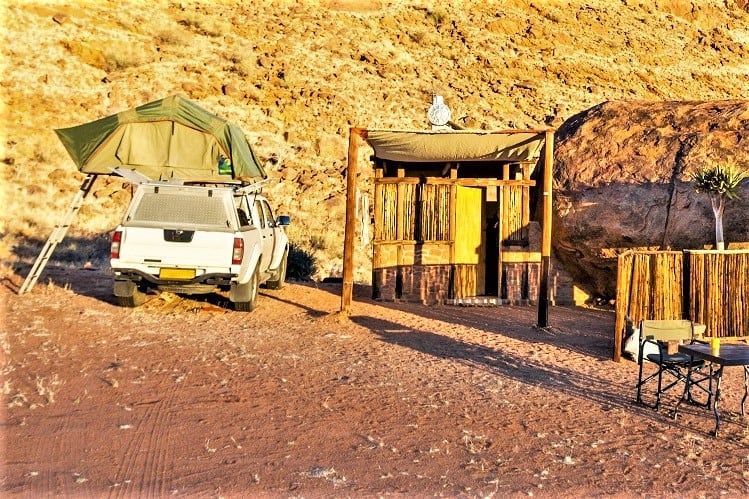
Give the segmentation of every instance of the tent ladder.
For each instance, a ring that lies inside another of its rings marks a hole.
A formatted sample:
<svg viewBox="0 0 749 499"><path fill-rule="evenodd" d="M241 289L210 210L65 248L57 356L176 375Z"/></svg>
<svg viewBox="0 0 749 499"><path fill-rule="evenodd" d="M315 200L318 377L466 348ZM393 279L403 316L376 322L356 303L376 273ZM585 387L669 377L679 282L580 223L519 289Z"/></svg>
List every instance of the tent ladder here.
<svg viewBox="0 0 749 499"><path fill-rule="evenodd" d="M76 216L86 197L89 193L96 179L97 175L93 174L88 174L83 181L79 189L71 203L62 221L56 225L54 229L37 258L25 280L18 292L19 295L31 291L45 267L57 245L63 240L69 228Z"/></svg>

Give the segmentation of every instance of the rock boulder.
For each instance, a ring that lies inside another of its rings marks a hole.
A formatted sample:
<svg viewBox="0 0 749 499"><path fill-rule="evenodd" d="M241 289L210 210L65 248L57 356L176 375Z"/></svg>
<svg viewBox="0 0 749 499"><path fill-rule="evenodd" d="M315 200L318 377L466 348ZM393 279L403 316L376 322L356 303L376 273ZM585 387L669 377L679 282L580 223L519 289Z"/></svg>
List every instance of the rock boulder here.
<svg viewBox="0 0 749 499"><path fill-rule="evenodd" d="M581 287L592 293L607 297L615 296L617 255L629 249L690 249L712 247L715 242L714 218L708 196L696 192L690 182L691 174L706 165L734 163L743 170L749 170L749 101L724 101L688 102L616 101L603 103L568 119L556 133L554 179L554 219L553 238L555 255ZM728 248L749 241L749 180L741 186L740 198L727 202L723 219L725 240Z"/></svg>

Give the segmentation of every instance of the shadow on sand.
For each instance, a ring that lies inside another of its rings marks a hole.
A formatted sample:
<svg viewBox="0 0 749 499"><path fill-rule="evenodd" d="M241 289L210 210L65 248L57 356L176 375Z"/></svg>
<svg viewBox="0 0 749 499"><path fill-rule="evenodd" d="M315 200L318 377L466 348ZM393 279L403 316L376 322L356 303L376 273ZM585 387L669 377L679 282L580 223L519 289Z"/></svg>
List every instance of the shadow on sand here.
<svg viewBox="0 0 749 499"><path fill-rule="evenodd" d="M626 380L613 380L604 376L596 375L597 369L605 369L605 364L596 362L597 367L577 370L563 366L561 362L544 362L515 354L510 349L494 349L481 344L466 342L430 331L410 329L401 324L374 317L361 315L349 317L353 322L372 331L381 341L413 350L436 358L449 360L524 384L568 395L576 399L595 403L604 411L621 410L683 431L700 432L694 426L683 422L683 418L674 421L671 410L656 411L636 403L634 397L634 384ZM704 409L685 405L679 413L698 412L705 418ZM727 439L741 448L746 448L742 443ZM705 425L706 430L701 432L707 435L711 425ZM565 341L561 338L560 345Z"/></svg>
<svg viewBox="0 0 749 499"><path fill-rule="evenodd" d="M466 342L430 331L412 330L396 323L368 316L351 316L352 321L372 331L382 341L411 349L437 358L453 360L468 366L528 384L566 393L576 396L594 400L604 405L624 407L620 394L621 386L606 378L576 371L563 367L535 361L526 357L521 357L506 349L499 350L480 344Z"/></svg>
<svg viewBox="0 0 749 499"><path fill-rule="evenodd" d="M353 310L356 311L356 301L412 314L429 319L473 328L490 333L500 334L520 341L549 344L588 356L597 361L605 361L611 359L613 346L613 332L615 324L615 315L613 310L585 309L574 307L549 307L549 328L536 328L538 311L536 306L515 306L479 307L440 305L424 305L419 303L379 301L372 299L371 286L356 284L354 288L353 296L354 300ZM341 292L341 284L298 283L316 288L340 296Z"/></svg>

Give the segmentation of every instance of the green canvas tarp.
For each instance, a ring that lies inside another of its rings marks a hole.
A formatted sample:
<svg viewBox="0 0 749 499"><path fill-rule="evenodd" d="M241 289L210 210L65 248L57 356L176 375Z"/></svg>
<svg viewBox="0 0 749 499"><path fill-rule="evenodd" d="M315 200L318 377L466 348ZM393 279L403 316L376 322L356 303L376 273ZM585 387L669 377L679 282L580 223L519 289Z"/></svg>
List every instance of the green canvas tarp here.
<svg viewBox="0 0 749 499"><path fill-rule="evenodd" d="M375 156L381 159L400 162L446 162L469 161L493 161L534 162L539 159L540 152L545 142L545 133L537 131L507 131L503 132L458 130L413 131L403 130L371 130L367 130L366 139L375 151Z"/></svg>
<svg viewBox="0 0 749 499"><path fill-rule="evenodd" d="M80 171L93 174L112 174L114 168L135 170L154 180L179 179L194 182L222 182L236 180L244 182L251 182L267 177L242 131L235 125L211 113L177 94L150 103L84 124L55 131Z"/></svg>

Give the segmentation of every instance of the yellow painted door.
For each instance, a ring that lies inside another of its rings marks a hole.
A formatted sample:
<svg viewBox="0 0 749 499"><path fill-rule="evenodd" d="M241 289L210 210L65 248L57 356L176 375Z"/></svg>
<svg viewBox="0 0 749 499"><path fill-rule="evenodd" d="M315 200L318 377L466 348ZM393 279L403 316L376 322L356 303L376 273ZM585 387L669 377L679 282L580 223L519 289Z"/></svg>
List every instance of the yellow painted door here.
<svg viewBox="0 0 749 499"><path fill-rule="evenodd" d="M456 297L478 296L483 290L483 272L479 275L479 265L481 258L482 232L482 189L469 187L457 186L456 198L455 229L455 250L454 254L456 267L455 292Z"/></svg>

